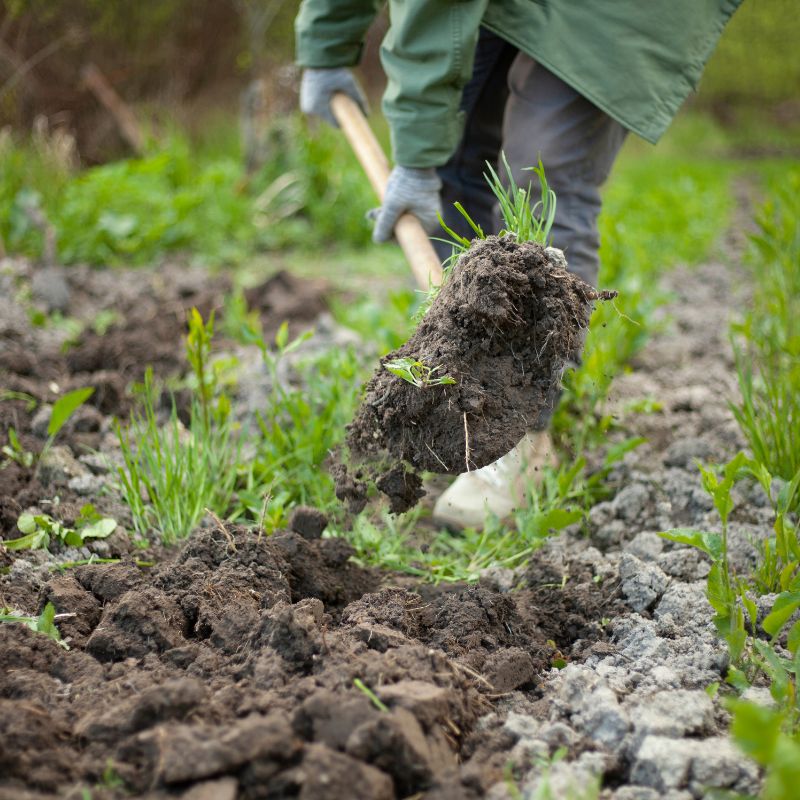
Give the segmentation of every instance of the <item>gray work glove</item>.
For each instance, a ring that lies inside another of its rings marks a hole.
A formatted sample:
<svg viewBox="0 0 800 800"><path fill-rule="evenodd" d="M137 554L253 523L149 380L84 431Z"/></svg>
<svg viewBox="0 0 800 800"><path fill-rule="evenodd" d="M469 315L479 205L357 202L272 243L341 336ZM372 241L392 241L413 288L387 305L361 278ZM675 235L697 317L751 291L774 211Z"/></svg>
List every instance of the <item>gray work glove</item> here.
<svg viewBox="0 0 800 800"><path fill-rule="evenodd" d="M366 97L349 69L343 68L331 68L327 69L313 68L306 68L303 73L300 88L300 109L304 114L319 116L334 127L339 127L330 107L331 98L336 92L340 92L352 98L361 108L362 112L366 115L368 110Z"/></svg>
<svg viewBox="0 0 800 800"><path fill-rule="evenodd" d="M410 212L418 218L428 234L435 232L439 226L438 217L441 211L441 203L440 198L441 182L434 168L416 168L395 166L390 175L381 207L373 210L370 215L375 221L372 239L376 243L388 242L392 237L394 228L399 217L405 212Z"/></svg>

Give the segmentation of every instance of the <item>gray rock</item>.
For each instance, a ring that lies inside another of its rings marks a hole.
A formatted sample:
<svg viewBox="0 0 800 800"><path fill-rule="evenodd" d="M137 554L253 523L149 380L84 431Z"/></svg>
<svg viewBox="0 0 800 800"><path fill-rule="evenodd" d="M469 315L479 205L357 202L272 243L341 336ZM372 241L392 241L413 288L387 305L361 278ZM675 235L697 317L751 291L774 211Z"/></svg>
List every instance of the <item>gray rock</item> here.
<svg viewBox="0 0 800 800"><path fill-rule="evenodd" d="M44 485L67 485L70 479L89 476L89 472L73 455L70 449L65 446L53 446L38 463L38 475L40 482Z"/></svg>
<svg viewBox="0 0 800 800"><path fill-rule="evenodd" d="M568 269L567 260L564 253L561 249L553 247L547 247L545 250L545 255L550 263L554 266L564 269Z"/></svg>
<svg viewBox="0 0 800 800"><path fill-rule="evenodd" d="M641 513L644 509L651 495L650 491L647 487L640 483L632 483L621 490L611 502L614 512L617 517L629 522L635 520Z"/></svg>
<svg viewBox="0 0 800 800"><path fill-rule="evenodd" d="M664 545L664 541L657 533L646 531L638 534L622 549L627 552L644 561L655 561L663 551Z"/></svg>
<svg viewBox="0 0 800 800"><path fill-rule="evenodd" d="M45 306L48 312L58 311L67 312L70 306L71 292L65 277L63 268L51 266L36 269L31 280L31 288L33 299Z"/></svg>
<svg viewBox="0 0 800 800"><path fill-rule="evenodd" d="M627 708L637 734L670 736L676 738L692 734L708 733L714 727L714 709L712 700L706 692L701 690L665 690L649 696L632 699Z"/></svg>
<svg viewBox="0 0 800 800"><path fill-rule="evenodd" d="M653 788L660 791L684 787L688 782L693 754L697 743L691 741L660 736L646 736L642 742L635 756L631 771L630 778L634 783Z"/></svg>
<svg viewBox="0 0 800 800"><path fill-rule="evenodd" d="M630 728L630 720L627 713L620 705L615 693L608 686L600 685L585 698L580 714L575 717L573 721L577 728L585 734L591 740L612 750L616 749L622 742Z"/></svg>
<svg viewBox="0 0 800 800"><path fill-rule="evenodd" d="M689 469L693 468L696 460L704 461L710 457L711 453L711 449L708 444L702 439L694 437L689 437L675 440L668 448L663 460L665 465L673 467L681 467Z"/></svg>
<svg viewBox="0 0 800 800"><path fill-rule="evenodd" d="M610 797L610 800L661 800L662 796L659 792L652 788L643 786L630 785L622 787L614 792Z"/></svg>
<svg viewBox="0 0 800 800"><path fill-rule="evenodd" d="M626 597L628 604L634 611L641 612L651 608L666 589L669 579L657 566L645 563L630 553L623 553L620 563L620 573L622 594Z"/></svg>
<svg viewBox="0 0 800 800"><path fill-rule="evenodd" d="M657 559L656 564L668 575L686 581L697 581L707 577L710 570L710 562L707 556L695 548L681 547L661 554Z"/></svg>
<svg viewBox="0 0 800 800"><path fill-rule="evenodd" d="M689 624L695 626L713 629L712 617L713 611L705 596L705 582L686 583L673 582L664 593L654 612L654 617L658 619L667 615L672 615L673 619L682 621L682 626Z"/></svg>

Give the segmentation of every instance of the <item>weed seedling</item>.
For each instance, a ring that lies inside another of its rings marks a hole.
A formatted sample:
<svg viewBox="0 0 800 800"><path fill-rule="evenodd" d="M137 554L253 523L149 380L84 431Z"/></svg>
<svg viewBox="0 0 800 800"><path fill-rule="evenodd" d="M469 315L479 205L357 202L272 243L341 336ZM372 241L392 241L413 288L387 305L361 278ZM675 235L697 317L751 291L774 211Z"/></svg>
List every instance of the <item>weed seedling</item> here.
<svg viewBox="0 0 800 800"><path fill-rule="evenodd" d="M2 541L7 550L46 549L54 539L69 547L82 547L88 539L104 539L111 535L117 527L117 522L113 518L101 517L90 503L82 507L75 528L70 528L46 514L35 515L28 513L20 514L16 525L24 535L18 538Z"/></svg>
<svg viewBox="0 0 800 800"><path fill-rule="evenodd" d="M375 693L358 678L355 678L353 682L354 686L365 695L378 710L382 712L389 712L389 708L381 701Z"/></svg>
<svg viewBox="0 0 800 800"><path fill-rule="evenodd" d="M14 427L9 427L7 434L8 438L8 444L3 446L0 451L6 458L0 464L0 468L4 467L12 461L25 468L30 468L33 464L35 460L35 453L25 450L20 441Z"/></svg>
<svg viewBox="0 0 800 800"><path fill-rule="evenodd" d="M434 373L438 372L442 366L430 367L421 361L410 357L405 357L385 362L383 368L418 388L423 388L440 385L451 385L456 383L455 379L449 375L434 377Z"/></svg>
<svg viewBox="0 0 800 800"><path fill-rule="evenodd" d="M34 617L14 614L7 609L0 609L0 623L13 623L24 624L32 630L43 634L55 641L65 649L69 649L68 645L61 640L61 635L55 623L57 617L55 609L52 603L48 602L45 606L40 615Z"/></svg>

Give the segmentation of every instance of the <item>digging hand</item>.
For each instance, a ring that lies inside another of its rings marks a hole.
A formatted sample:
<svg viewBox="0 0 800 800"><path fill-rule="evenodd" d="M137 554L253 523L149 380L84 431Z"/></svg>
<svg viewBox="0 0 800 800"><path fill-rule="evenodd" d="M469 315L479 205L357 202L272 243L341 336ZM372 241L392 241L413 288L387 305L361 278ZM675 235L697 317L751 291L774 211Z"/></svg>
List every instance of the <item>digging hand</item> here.
<svg viewBox="0 0 800 800"><path fill-rule="evenodd" d="M303 113L320 117L334 127L339 127L330 107L331 99L335 93L341 92L353 99L360 107L363 113L367 115L368 107L365 95L349 69L343 68L309 68L304 70L301 81L300 90L300 108Z"/></svg>
<svg viewBox="0 0 800 800"><path fill-rule="evenodd" d="M406 212L414 213L428 234L435 232L439 225L438 218L441 211L440 191L441 182L434 168L416 168L395 166L389 177L381 207L372 211L370 215L374 220L373 241L377 243L388 242L392 237L394 228L400 216Z"/></svg>

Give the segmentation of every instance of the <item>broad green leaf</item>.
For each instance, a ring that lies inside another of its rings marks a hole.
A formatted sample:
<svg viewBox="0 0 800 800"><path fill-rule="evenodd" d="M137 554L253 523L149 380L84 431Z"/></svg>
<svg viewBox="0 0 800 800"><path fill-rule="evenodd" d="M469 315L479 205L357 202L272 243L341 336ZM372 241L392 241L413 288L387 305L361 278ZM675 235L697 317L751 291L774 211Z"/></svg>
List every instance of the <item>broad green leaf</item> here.
<svg viewBox="0 0 800 800"><path fill-rule="evenodd" d="M33 533L37 530L38 526L33 515L29 513L22 513L17 520L17 526L23 534L29 534Z"/></svg>
<svg viewBox="0 0 800 800"><path fill-rule="evenodd" d="M6 540L2 542L5 548L9 550L22 550L29 549L34 550L42 548L46 548L49 544L49 535L45 530L37 529L22 537L16 539Z"/></svg>
<svg viewBox="0 0 800 800"><path fill-rule="evenodd" d="M712 565L709 573L707 587L707 598L714 609L718 614L727 618L734 599L731 591L725 580L724 567L719 561L715 561Z"/></svg>
<svg viewBox="0 0 800 800"><path fill-rule="evenodd" d="M779 594L774 603L771 611L764 620L762 624L763 629L771 636L776 636L795 611L800 607L800 592L784 592Z"/></svg>
<svg viewBox="0 0 800 800"><path fill-rule="evenodd" d="M731 732L737 744L749 755L761 764L765 764L770 761L778 738L781 733L783 718L781 714L773 709L750 702L736 699L729 701L727 705L733 714Z"/></svg>
<svg viewBox="0 0 800 800"><path fill-rule="evenodd" d="M80 533L72 529L65 531L61 538L65 544L71 547L81 547L83 544L83 539Z"/></svg>
<svg viewBox="0 0 800 800"><path fill-rule="evenodd" d="M560 530L572 524L580 521L583 517L583 513L578 510L571 510L556 508L544 514L540 519L540 528L543 533L554 530Z"/></svg>
<svg viewBox="0 0 800 800"><path fill-rule="evenodd" d="M712 560L717 561L721 558L723 549L723 539L720 534L692 529L679 528L659 533L661 537L674 542L689 545L698 548L710 556Z"/></svg>
<svg viewBox="0 0 800 800"><path fill-rule="evenodd" d="M800 653L800 620L799 620L793 624L789 631L787 639L787 649L796 656ZM800 674L796 677L800 678Z"/></svg>
<svg viewBox="0 0 800 800"><path fill-rule="evenodd" d="M90 387L80 388L67 393L61 397L54 403L47 430L48 436L52 438L56 436L63 426L77 409L94 393L94 388Z"/></svg>
<svg viewBox="0 0 800 800"><path fill-rule="evenodd" d="M101 539L109 536L117 527L117 521L112 518L103 518L91 524L80 529L79 534L82 540L93 538Z"/></svg>
<svg viewBox="0 0 800 800"><path fill-rule="evenodd" d="M286 346L288 342L288 338L289 334L288 329L288 322L284 320L281 324L275 336L275 343L279 350L283 350Z"/></svg>

